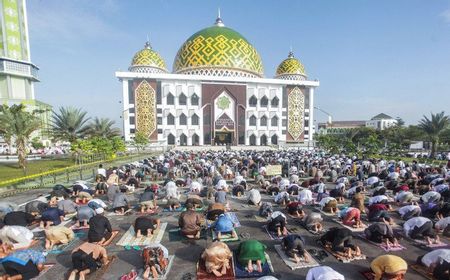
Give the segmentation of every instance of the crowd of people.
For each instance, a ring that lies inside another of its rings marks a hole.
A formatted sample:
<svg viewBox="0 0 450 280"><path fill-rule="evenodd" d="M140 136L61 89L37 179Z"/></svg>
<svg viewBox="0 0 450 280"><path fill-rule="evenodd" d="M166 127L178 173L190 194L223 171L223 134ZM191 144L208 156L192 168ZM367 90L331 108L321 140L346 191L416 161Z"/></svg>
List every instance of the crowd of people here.
<svg viewBox="0 0 450 280"><path fill-rule="evenodd" d="M213 238L199 258L207 273L219 277L226 275L235 265L248 273L266 273L268 244L238 233L236 220L230 215L239 203L246 206L264 221L267 232L276 239L289 259L296 263L308 263L320 258L320 254L308 253L307 246L322 248L343 262L363 257L364 253L355 240L357 231L368 242L378 244L386 249L401 248L401 239L423 242L429 252L418 257L414 266L422 267L437 279L449 279L450 253L442 239L450 238L450 165L432 166L411 162L365 159L340 155L329 155L321 151L292 150L249 151L215 151L188 152L174 151L141 161L106 169L100 164L94 182L77 181L70 186L56 185L48 195L42 195L21 207L5 200L0 202L1 227L0 232L0 258L5 274L1 279L31 279L43 271L48 251L73 241L79 229L87 232L87 239L71 252L72 266L68 279L83 279L111 261L107 246L115 236L108 213L127 217L127 222L134 227L136 237L151 237L161 226L160 210L178 215L179 234L184 238L195 240L203 238L205 231L211 231ZM169 266L169 251L161 242L140 248L144 265L142 278L146 279L157 278L165 274ZM373 279L404 279L409 266L401 256L390 254L381 254L372 261L368 270ZM306 279L344 279L345 272L339 272L328 266L309 267ZM45 245L40 250L34 229L41 228L45 236ZM308 244L304 237L308 232L317 236L317 244ZM288 219L290 223L305 228L293 234L288 228ZM327 217L331 217L339 223L332 227L326 226ZM138 275L134 270L120 279L135 279ZM236 250L231 250L226 241L240 242ZM139 194L138 202L130 199L129 193ZM277 279L267 274L260 279ZM67 221L76 220L74 225L68 226ZM280 166L274 174L272 166ZM237 263L231 261L234 253ZM135 219L130 214L138 215Z"/></svg>

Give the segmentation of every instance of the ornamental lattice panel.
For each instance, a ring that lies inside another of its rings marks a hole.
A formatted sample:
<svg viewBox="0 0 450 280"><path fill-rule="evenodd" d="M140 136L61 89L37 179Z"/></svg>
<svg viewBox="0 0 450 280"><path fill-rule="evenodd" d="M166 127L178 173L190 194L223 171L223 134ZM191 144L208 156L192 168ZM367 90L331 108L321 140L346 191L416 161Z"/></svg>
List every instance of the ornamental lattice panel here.
<svg viewBox="0 0 450 280"><path fill-rule="evenodd" d="M156 129L157 124L156 117L156 92L146 80L143 80L138 86L135 91L136 117L136 131L144 134L148 139Z"/></svg>
<svg viewBox="0 0 450 280"><path fill-rule="evenodd" d="M297 86L290 91L288 98L288 132L292 137L294 141L298 141L304 130L304 106L305 102L304 95L301 90Z"/></svg>

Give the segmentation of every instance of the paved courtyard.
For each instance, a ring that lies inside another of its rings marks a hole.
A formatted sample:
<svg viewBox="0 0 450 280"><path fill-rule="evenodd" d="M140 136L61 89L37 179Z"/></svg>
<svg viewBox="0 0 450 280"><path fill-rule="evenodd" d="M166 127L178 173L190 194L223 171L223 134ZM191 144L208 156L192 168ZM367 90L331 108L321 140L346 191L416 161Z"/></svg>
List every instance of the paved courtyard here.
<svg viewBox="0 0 450 280"><path fill-rule="evenodd" d="M205 247L212 241L210 236L206 239L195 241L169 241L169 230L178 227L178 213L161 212L155 215L168 224L161 243L168 248L171 255L175 255L175 260L167 279L188 279L188 273L195 279L196 271L196 263ZM279 279L305 279L308 269L291 270L279 257L273 246L280 242L272 240L262 228L263 223L258 221L253 217L258 208L249 206L237 199L229 198L231 207L238 217L242 226L238 228L238 233L248 233L250 237L258 240L266 244L268 248L267 252L271 259L274 269L273 275ZM108 216L114 228L121 230L118 236L107 248L108 253L118 257L103 275L98 274L92 275L89 279L119 279L121 275L128 273L131 269L142 270L142 264L139 251L133 250L126 250L122 247L115 244L127 230L137 216L133 214L128 216ZM320 264L330 266L342 274L348 279L363 279L359 272L368 268L371 260L384 253L381 249L356 237L356 242L367 256L367 260L360 260L345 264L337 261L333 256L329 256ZM57 264L39 278L41 279L62 279L71 266L70 252L76 246L82 243L81 239L73 243L60 254L48 256L48 262ZM391 253L402 257L410 264L414 262L417 257L427 251L417 247L407 240L401 240L401 244L405 246L407 250ZM308 232L298 225L298 221L288 217L288 228L305 237L308 249L314 248L319 249L315 241L317 237ZM30 200L47 190L33 190L26 193L19 194L8 199L20 204ZM325 221L325 228L341 226L332 221L332 217L322 215ZM409 268L406 279L425 279ZM127 196L135 203L142 189ZM232 250L238 247L239 242L227 243ZM272 201L271 196L263 195L263 201ZM306 211L314 211L313 207L308 206ZM37 232L37 236L43 237L43 232ZM43 248L41 243L38 248ZM205 200L205 204L211 202ZM72 222L66 225L70 226Z"/></svg>

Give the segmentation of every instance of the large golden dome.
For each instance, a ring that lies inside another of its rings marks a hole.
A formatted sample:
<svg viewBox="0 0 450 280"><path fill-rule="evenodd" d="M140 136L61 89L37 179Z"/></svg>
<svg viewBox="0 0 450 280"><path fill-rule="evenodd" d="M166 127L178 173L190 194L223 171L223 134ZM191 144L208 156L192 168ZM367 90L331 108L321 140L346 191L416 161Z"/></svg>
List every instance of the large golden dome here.
<svg viewBox="0 0 450 280"><path fill-rule="evenodd" d="M259 55L255 48L239 33L223 25L222 21L219 16L215 25L201 30L188 38L179 50L175 58L173 66L173 72L181 74L192 74L216 76L247 77L263 77L263 65Z"/></svg>

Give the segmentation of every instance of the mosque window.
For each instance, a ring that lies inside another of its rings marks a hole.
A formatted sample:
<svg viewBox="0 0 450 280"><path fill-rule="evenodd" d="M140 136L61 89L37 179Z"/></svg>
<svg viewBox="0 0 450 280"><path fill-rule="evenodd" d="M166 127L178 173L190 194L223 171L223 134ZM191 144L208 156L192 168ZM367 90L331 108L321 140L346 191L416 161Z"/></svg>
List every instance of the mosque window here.
<svg viewBox="0 0 450 280"><path fill-rule="evenodd" d="M199 97L194 93L191 98L191 105L199 105Z"/></svg>
<svg viewBox="0 0 450 280"><path fill-rule="evenodd" d="M256 107L257 103L257 98L255 96L251 96L249 100L249 106L252 107Z"/></svg>
<svg viewBox="0 0 450 280"><path fill-rule="evenodd" d="M282 126L285 127L287 126L287 119L282 119Z"/></svg>
<svg viewBox="0 0 450 280"><path fill-rule="evenodd" d="M182 113L179 118L179 121L180 125L187 125L187 116L183 113Z"/></svg>
<svg viewBox="0 0 450 280"><path fill-rule="evenodd" d="M253 115L252 115L249 120L249 125L252 126L256 126L256 117Z"/></svg>
<svg viewBox="0 0 450 280"><path fill-rule="evenodd" d="M157 123L158 125L162 125L162 117L158 117L157 119Z"/></svg>
<svg viewBox="0 0 450 280"><path fill-rule="evenodd" d="M278 97L274 97L271 102L271 106L274 107L278 107L279 105L279 101Z"/></svg>
<svg viewBox="0 0 450 280"><path fill-rule="evenodd" d="M261 99L260 103L261 107L267 107L268 105L268 98L265 96L264 95Z"/></svg>
<svg viewBox="0 0 450 280"><path fill-rule="evenodd" d="M158 129L158 134L162 134L163 132L163 130L162 129Z"/></svg>
<svg viewBox="0 0 450 280"><path fill-rule="evenodd" d="M134 116L130 116L129 119L129 121L130 125L134 125L135 123L135 117Z"/></svg>
<svg viewBox="0 0 450 280"><path fill-rule="evenodd" d="M173 94L169 92L168 96L167 94L167 98L166 102L167 100L167 105L174 105L174 98Z"/></svg>
<svg viewBox="0 0 450 280"><path fill-rule="evenodd" d="M173 115L171 114L170 113L167 117L167 124L170 125L174 125L175 123L175 119Z"/></svg>
<svg viewBox="0 0 450 280"><path fill-rule="evenodd" d="M199 118L195 113L191 118L191 124L194 125L198 125L199 123Z"/></svg>
<svg viewBox="0 0 450 280"><path fill-rule="evenodd" d="M169 134L167 137L168 145L175 145L175 136L173 134Z"/></svg>
<svg viewBox="0 0 450 280"><path fill-rule="evenodd" d="M187 105L187 99L186 95L183 94L185 93L181 93L179 96L179 105Z"/></svg>
<svg viewBox="0 0 450 280"><path fill-rule="evenodd" d="M261 117L260 121L260 125L263 126L267 126L267 118L268 117L265 116Z"/></svg>
<svg viewBox="0 0 450 280"><path fill-rule="evenodd" d="M135 113L135 108L133 107L131 108L129 108L129 113Z"/></svg>
<svg viewBox="0 0 450 280"><path fill-rule="evenodd" d="M275 116L273 118L272 116L271 122L271 126L278 126L278 118L279 117Z"/></svg>
<svg viewBox="0 0 450 280"><path fill-rule="evenodd" d="M130 133L133 134L135 133L135 129L130 129Z"/></svg>

